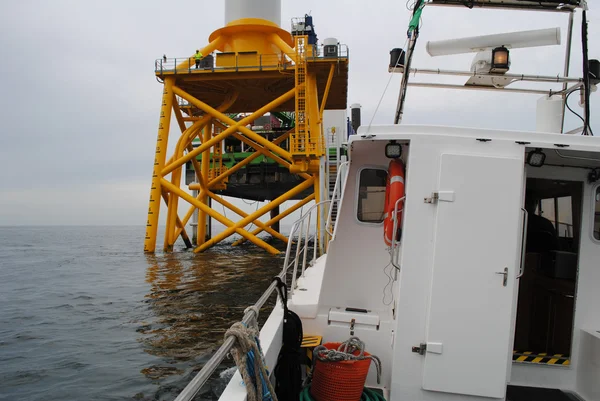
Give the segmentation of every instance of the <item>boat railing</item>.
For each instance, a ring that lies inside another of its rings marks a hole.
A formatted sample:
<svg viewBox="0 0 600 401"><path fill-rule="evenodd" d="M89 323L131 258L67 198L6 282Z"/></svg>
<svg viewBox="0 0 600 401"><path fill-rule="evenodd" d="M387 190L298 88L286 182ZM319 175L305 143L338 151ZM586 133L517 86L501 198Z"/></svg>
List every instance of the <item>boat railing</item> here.
<svg viewBox="0 0 600 401"><path fill-rule="evenodd" d="M328 213L326 224L326 229L330 237L333 238L335 232L335 228L337 220L337 215L339 212L339 208L341 201L343 192L344 182L346 178L349 162L345 161L338 164L337 169L338 167L335 184L331 196L331 201Z"/></svg>
<svg viewBox="0 0 600 401"><path fill-rule="evenodd" d="M291 228L285 257L283 270L288 271L292 268L291 282L289 288L292 293L297 285L297 278L304 276L306 268L312 266L316 260L321 254L326 253L327 246L332 236L328 230L326 223L323 219L326 211L332 200L325 200L315 204L296 221Z"/></svg>
<svg viewBox="0 0 600 401"><path fill-rule="evenodd" d="M309 258L308 265L312 264L317 257L320 241L329 241L330 237L326 229L318 230L319 216L324 216L324 208L332 201L326 200L314 205L307 211L294 223L290 232L284 265L278 276L282 281L287 283L290 269L293 268L292 283L288 288L292 289L295 284L299 267L303 275ZM191 401L214 373L230 351L235 341L233 337L228 337L220 347L198 373L178 395L175 401ZM260 310L271 296L277 287L274 280L253 306L247 310L242 319L243 324L249 324L255 316L256 311ZM310 224L315 224L315 228L311 228Z"/></svg>
<svg viewBox="0 0 600 401"><path fill-rule="evenodd" d="M225 341L198 373L181 392L174 401L192 401L197 394L211 377L228 354L235 342L234 337L227 337ZM256 317L255 314L267 301L276 289L276 283L274 280L253 306L247 310L242 319L242 323L247 325ZM285 280L287 271L283 270L278 276L281 280Z"/></svg>

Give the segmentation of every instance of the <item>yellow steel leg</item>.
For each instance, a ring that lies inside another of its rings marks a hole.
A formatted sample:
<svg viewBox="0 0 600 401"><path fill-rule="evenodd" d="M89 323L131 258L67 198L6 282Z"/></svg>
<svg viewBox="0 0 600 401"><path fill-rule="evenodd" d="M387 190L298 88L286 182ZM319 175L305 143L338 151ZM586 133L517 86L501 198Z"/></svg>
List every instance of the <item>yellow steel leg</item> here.
<svg viewBox="0 0 600 401"><path fill-rule="evenodd" d="M163 170L166 157L168 139L171 116L172 106L174 97L172 89L174 84L174 78L170 77L166 77L164 83L163 95L159 123L158 133L151 188L144 246L144 252L155 252L161 198L162 194L161 187L161 171Z"/></svg>
<svg viewBox="0 0 600 401"><path fill-rule="evenodd" d="M176 239L180 234L187 248L191 248L192 244L187 233L185 229L185 225L187 222L187 218L186 220L185 218L183 222L178 218L180 217L176 216L176 223L177 229L175 236ZM164 200L167 205L168 208L169 205L169 198L166 192L162 191L162 196Z"/></svg>
<svg viewBox="0 0 600 401"><path fill-rule="evenodd" d="M294 196L311 187L314 183L313 178L305 181L297 186L269 203L227 229L201 246L197 247L193 252L201 252L205 250L233 234L238 229L245 226L263 215L282 203L294 197ZM260 239L247 233L250 235L245 237L256 244Z"/></svg>
<svg viewBox="0 0 600 401"><path fill-rule="evenodd" d="M179 197L173 193L169 193L168 210L164 243L164 248L165 252L171 252L177 237L177 227L176 222L178 210L178 203ZM205 122L204 120L199 120L184 131L176 146L175 158L180 157L183 153L183 147L189 144L197 131ZM171 183L180 188L183 165L181 166L171 173ZM200 181L203 177L199 175Z"/></svg>
<svg viewBox="0 0 600 401"><path fill-rule="evenodd" d="M194 123L198 121L203 121L200 125L196 127L196 131L191 132L186 128L185 124L185 120L177 103L178 102L174 102L173 107L177 121L180 127L182 134L182 136L178 142L176 149L179 149L180 145L182 141L186 142L185 147L189 152L193 151L193 147L191 143L197 134L197 130L200 130L213 119L208 116L204 116L201 118L195 118ZM195 158L191 160L194 167L195 174L199 183L204 183L201 173L201 169L197 160ZM166 164L170 164L174 158L179 157L177 150L174 157L170 159ZM191 125L194 126L195 124Z"/></svg>
<svg viewBox="0 0 600 401"><path fill-rule="evenodd" d="M315 195L311 194L302 200L298 202L294 205L287 209L282 213L263 224L267 225L265 226L270 226L277 222L278 222L287 216L316 198ZM246 241L244 237L231 244L234 246L238 245ZM252 235L256 235L263 231L263 228L258 228L251 232Z"/></svg>
<svg viewBox="0 0 600 401"><path fill-rule="evenodd" d="M206 228L207 218L208 217L206 213L200 209L198 211L198 220L196 229L197 231L197 246L202 245L206 241L207 237L207 232ZM202 204L207 205L208 201L207 195L204 191L200 191L199 200Z"/></svg>
<svg viewBox="0 0 600 401"><path fill-rule="evenodd" d="M277 35L276 34L272 34L269 38L272 43L277 47L291 59L295 62L296 60L296 51Z"/></svg>
<svg viewBox="0 0 600 401"><path fill-rule="evenodd" d="M206 230L207 214L199 210L197 233L198 237L197 242L198 245L202 245L206 240ZM204 179L208 181L208 177L210 166L210 152L211 148L210 147L202 154L202 175ZM206 143L211 139L212 135L212 124L208 125L203 132L203 138L202 143ZM203 204L207 205L208 201L206 190L202 190L200 194L200 200Z"/></svg>
<svg viewBox="0 0 600 401"><path fill-rule="evenodd" d="M309 127L308 140L311 157L319 157L323 155L325 151L324 135L323 135L321 127L321 122L319 113L317 81L315 73L307 74L306 89L306 93L308 108L308 117Z"/></svg>
<svg viewBox="0 0 600 401"><path fill-rule="evenodd" d="M185 225L186 225L196 209L196 207L192 206L190 208L184 217L181 221L181 227L178 227L176 235L177 238L179 236L182 230L184 230Z"/></svg>
<svg viewBox="0 0 600 401"><path fill-rule="evenodd" d="M322 120L323 116L323 114L327 101L331 85L333 78L335 68L335 64L333 62L330 67L330 69L326 86L325 91L323 95L320 107L319 116L320 120Z"/></svg>

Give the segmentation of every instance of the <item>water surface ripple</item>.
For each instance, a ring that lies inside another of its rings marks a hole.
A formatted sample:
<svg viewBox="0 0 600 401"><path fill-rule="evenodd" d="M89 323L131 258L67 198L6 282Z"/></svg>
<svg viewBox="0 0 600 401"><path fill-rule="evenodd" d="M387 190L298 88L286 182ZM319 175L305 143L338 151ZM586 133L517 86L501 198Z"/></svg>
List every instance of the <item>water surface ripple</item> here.
<svg viewBox="0 0 600 401"><path fill-rule="evenodd" d="M240 319L245 308L257 299L280 268L283 258L271 256L251 245L234 248L228 245L217 246L202 255L179 249L171 254L143 255L142 246L144 227L0 227L0 400L172 400L202 366L221 343L224 331L235 321ZM214 377L196 399L211 400L223 389L224 381ZM222 369L233 363L227 360Z"/></svg>

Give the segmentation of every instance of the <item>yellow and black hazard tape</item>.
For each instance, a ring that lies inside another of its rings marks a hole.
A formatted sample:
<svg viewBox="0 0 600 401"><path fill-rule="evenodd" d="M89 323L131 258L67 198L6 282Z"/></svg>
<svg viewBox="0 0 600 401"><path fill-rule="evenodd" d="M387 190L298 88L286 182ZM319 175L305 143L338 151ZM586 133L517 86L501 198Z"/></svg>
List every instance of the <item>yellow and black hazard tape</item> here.
<svg viewBox="0 0 600 401"><path fill-rule="evenodd" d="M306 349L306 353L311 362L313 358L313 349L317 346L322 344L322 336L304 335L302 340L301 347ZM307 365L306 372L308 375L311 369Z"/></svg>
<svg viewBox="0 0 600 401"><path fill-rule="evenodd" d="M513 351L513 362L521 362L537 364L555 365L559 365L566 366L570 365L570 358L568 355L560 354L555 354L539 353L529 352Z"/></svg>
<svg viewBox="0 0 600 401"><path fill-rule="evenodd" d="M313 348L319 345L321 345L322 340L322 336L317 336L305 335L303 338L301 346L303 348Z"/></svg>

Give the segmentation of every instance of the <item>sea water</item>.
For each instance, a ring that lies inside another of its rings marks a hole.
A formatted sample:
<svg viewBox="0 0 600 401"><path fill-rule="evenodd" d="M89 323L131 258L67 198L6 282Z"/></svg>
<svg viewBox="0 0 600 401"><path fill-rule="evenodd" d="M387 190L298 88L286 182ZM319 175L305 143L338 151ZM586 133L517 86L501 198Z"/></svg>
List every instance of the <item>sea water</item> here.
<svg viewBox="0 0 600 401"><path fill-rule="evenodd" d="M202 254L183 250L180 243L172 254L144 255L143 250L144 227L0 227L0 400L172 400L198 371L222 342L224 332L232 323L241 319L245 308L255 302L281 268L282 257L270 255L251 244L233 247L229 244L219 245ZM227 382L216 374L196 398L205 400L215 400ZM218 371L232 366L233 362L226 359ZM268 311L263 311L262 320L266 319Z"/></svg>

